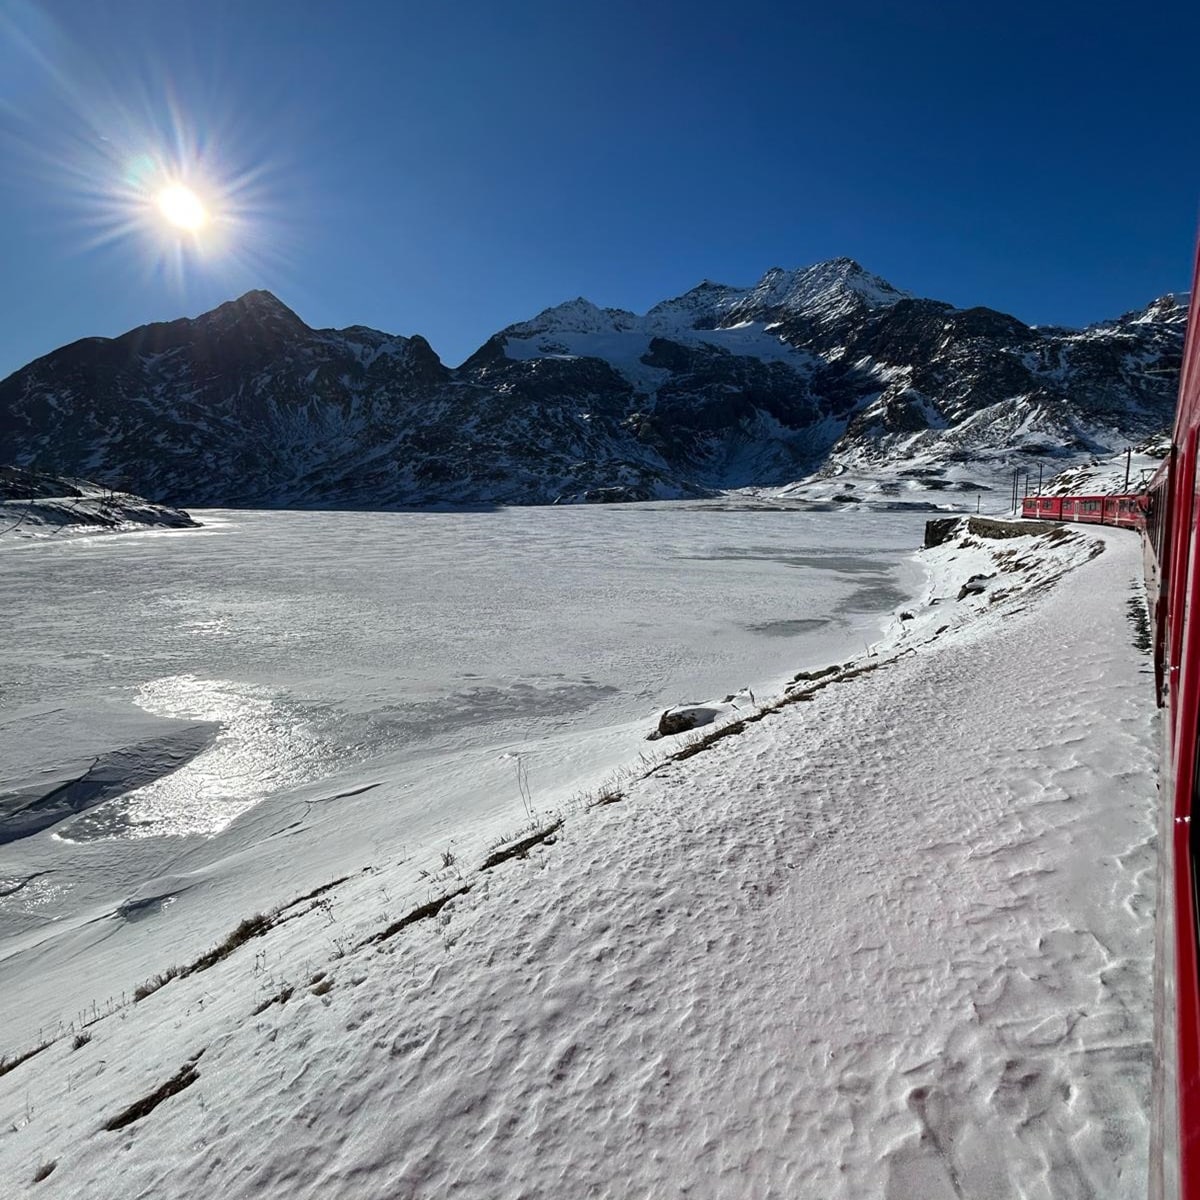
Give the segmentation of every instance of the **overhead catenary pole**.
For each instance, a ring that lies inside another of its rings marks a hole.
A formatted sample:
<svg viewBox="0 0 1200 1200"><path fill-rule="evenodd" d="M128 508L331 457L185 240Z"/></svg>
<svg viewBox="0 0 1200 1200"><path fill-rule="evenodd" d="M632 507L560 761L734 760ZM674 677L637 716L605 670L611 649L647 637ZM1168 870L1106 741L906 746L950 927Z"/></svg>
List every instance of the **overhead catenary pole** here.
<svg viewBox="0 0 1200 1200"><path fill-rule="evenodd" d="M1124 486L1123 490L1127 493L1128 491L1130 478L1131 464L1132 447L1127 447L1127 462Z"/></svg>

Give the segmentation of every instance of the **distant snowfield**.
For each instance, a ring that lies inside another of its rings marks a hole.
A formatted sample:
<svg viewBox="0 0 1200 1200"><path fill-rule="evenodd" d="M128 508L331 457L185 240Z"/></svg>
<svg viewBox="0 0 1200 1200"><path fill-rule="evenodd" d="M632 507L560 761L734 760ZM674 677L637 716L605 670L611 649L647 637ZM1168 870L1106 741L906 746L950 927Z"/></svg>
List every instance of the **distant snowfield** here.
<svg viewBox="0 0 1200 1200"><path fill-rule="evenodd" d="M14 1196L315 1198L640 1196L921 1197L1139 1198L1145 1194L1150 1054L1156 726L1147 655L1135 647L1140 546L1125 532L1088 529L995 542L972 537L921 555L929 584L850 670L801 683L727 735L605 790L603 805L537 815L523 851L489 865L476 845L405 852L382 834L365 835L371 793L311 805L288 826L266 800L229 828L244 828L242 868L254 887L238 896L234 852L212 869L196 854L155 899L78 928L78 942L132 960L138 932L160 954L155 970L189 965L157 936L193 892L224 911L257 893L264 920L243 930L220 958L87 1022L0 1077L0 1177ZM54 1004L51 979L32 984L41 953L32 939L6 966L5 1015L23 1023L25 1005ZM343 848L373 840L376 853L348 873ZM295 889L279 912L267 912L283 881ZM843 518L844 543L869 527ZM305 837L329 849L320 866Z"/></svg>
<svg viewBox="0 0 1200 1200"><path fill-rule="evenodd" d="M444 854L465 858L541 813L556 811L653 747L643 740L668 705L779 690L796 670L861 654L922 574L909 560L924 531L920 516L724 511L707 504L464 513L200 513L204 529L0 545L0 602L12 634L0 649L5 688L0 704L0 988L6 1007L0 1055L115 1002L172 961L194 957L246 915L286 902L328 877L403 859L393 886L401 896L424 889L421 873Z"/></svg>

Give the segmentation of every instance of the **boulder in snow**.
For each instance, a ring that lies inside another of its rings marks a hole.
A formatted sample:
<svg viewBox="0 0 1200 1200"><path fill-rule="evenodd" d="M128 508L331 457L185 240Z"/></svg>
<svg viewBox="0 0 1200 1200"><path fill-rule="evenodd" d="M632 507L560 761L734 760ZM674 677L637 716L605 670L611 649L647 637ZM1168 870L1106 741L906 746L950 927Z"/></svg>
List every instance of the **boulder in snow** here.
<svg viewBox="0 0 1200 1200"><path fill-rule="evenodd" d="M657 729L647 736L647 740L656 740L662 737L676 735L711 723L726 710L724 708L705 705L688 705L666 709L661 716Z"/></svg>

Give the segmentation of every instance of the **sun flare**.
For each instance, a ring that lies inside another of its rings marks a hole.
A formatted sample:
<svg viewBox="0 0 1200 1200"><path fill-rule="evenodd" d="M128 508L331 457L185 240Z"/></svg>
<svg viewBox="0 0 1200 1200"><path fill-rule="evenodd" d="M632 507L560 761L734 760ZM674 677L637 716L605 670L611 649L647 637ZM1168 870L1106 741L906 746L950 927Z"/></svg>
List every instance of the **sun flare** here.
<svg viewBox="0 0 1200 1200"><path fill-rule="evenodd" d="M175 227L188 232L197 232L208 223L209 215L202 201L193 190L181 184L173 183L159 190L154 198L158 210L168 223Z"/></svg>

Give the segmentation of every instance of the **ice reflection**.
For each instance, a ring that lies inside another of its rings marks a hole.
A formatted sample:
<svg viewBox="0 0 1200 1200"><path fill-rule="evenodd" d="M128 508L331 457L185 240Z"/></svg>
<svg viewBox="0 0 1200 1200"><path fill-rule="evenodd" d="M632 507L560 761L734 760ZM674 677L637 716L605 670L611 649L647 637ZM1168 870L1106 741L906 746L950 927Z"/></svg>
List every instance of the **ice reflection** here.
<svg viewBox="0 0 1200 1200"><path fill-rule="evenodd" d="M0 911L11 905L23 910L33 910L59 901L68 891L67 884L51 878L52 872L38 872L25 877L5 876L0 875Z"/></svg>
<svg viewBox="0 0 1200 1200"><path fill-rule="evenodd" d="M180 675L153 680L140 687L134 702L153 715L169 718L218 722L221 730L212 746L175 772L81 815L59 830L57 836L76 842L111 838L212 835L229 825L235 818L274 792L303 783L320 773L319 764L334 757L331 749L300 714L271 692L245 684Z"/></svg>

